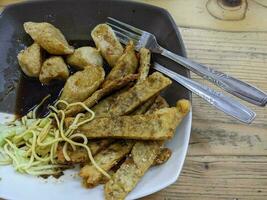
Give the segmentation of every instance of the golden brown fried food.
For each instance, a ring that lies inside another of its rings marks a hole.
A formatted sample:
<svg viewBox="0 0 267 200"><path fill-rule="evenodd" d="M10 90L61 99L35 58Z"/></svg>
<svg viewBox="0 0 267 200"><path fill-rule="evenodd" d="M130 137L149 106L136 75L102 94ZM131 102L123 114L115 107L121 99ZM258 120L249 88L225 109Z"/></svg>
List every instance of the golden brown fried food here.
<svg viewBox="0 0 267 200"><path fill-rule="evenodd" d="M57 55L61 55L70 54L74 52L74 49L68 43L61 31L51 24L46 22L39 23L31 22L27 22L25 23L24 24L24 28L26 32L27 33L31 36L33 40L37 43L44 49L51 54Z"/></svg>
<svg viewBox="0 0 267 200"><path fill-rule="evenodd" d="M176 107L171 108L167 108L161 109L151 114L147 115L121 116L97 118L90 122L83 125L78 128L76 132L84 134L87 138L118 138L127 139L150 140L164 140L172 138L173 135L177 126L180 122L182 120L183 116Z"/></svg>
<svg viewBox="0 0 267 200"><path fill-rule="evenodd" d="M107 171L111 169L114 166L124 157L130 152L134 143L131 141L124 141L122 140L110 145L109 147L97 154L94 158L96 162L103 170ZM97 170L94 165L90 164L89 164L87 165L86 165L81 169L79 174L82 178L86 180L84 182L86 186L91 188L92 187L99 185L101 180L103 176L102 173Z"/></svg>
<svg viewBox="0 0 267 200"><path fill-rule="evenodd" d="M149 99L141 105L134 110L131 114L131 115L135 115L142 114L146 113L155 101L155 100L157 97L158 96L153 96L153 97Z"/></svg>
<svg viewBox="0 0 267 200"><path fill-rule="evenodd" d="M63 89L63 91L60 97L61 100L64 100L68 102L68 103L81 102L83 101L92 95L99 87L104 80L105 76L105 72L103 68L98 66L89 66L84 69L84 70L76 72L76 73L69 77Z"/></svg>
<svg viewBox="0 0 267 200"><path fill-rule="evenodd" d="M146 114L150 114L156 111L157 110L164 108L168 108L169 106L169 105L165 99L161 96L160 95L158 96L157 97L154 102L151 106L146 113Z"/></svg>
<svg viewBox="0 0 267 200"><path fill-rule="evenodd" d="M70 160L71 161L67 161L64 156L63 153L63 146L61 145L59 145L57 151L57 162L61 164L70 164L84 163L89 161L88 154L85 148L77 146L75 151L71 150L71 148L68 148L67 151L68 156L69 154ZM98 153L103 150L110 145L113 141L112 139L102 139L98 140L89 140L87 144L88 147L90 148L92 155L96 155Z"/></svg>
<svg viewBox="0 0 267 200"><path fill-rule="evenodd" d="M144 81L138 84L136 84L126 92L123 93L116 98L115 102L111 105L109 110L107 110L107 116L116 116L128 114L130 113L139 106L157 94L169 85L171 84L171 80L160 73L156 72L151 75Z"/></svg>
<svg viewBox="0 0 267 200"><path fill-rule="evenodd" d="M104 87L110 83L111 82L119 78L121 78L131 74L134 74L136 71L138 65L138 61L135 53L134 46L133 42L131 41L126 47L124 52L123 54L118 60L115 65L107 76L104 83L103 83L102 87Z"/></svg>
<svg viewBox="0 0 267 200"><path fill-rule="evenodd" d="M96 91L88 98L83 102L86 106L90 108L96 104L102 97L106 96L115 91L118 90L133 81L136 80L137 76L138 75L130 75L120 79L116 80L111 83L104 88L100 89ZM67 115L65 116L73 116L78 113L83 112L85 109L83 107L79 106L73 106L66 110L65 114Z"/></svg>
<svg viewBox="0 0 267 200"><path fill-rule="evenodd" d="M69 73L68 68L64 61L62 57L58 56L54 56L45 60L43 64L42 65L41 70L39 75L39 79L41 83L45 84L49 84L50 81L55 80L65 80L69 77Z"/></svg>
<svg viewBox="0 0 267 200"><path fill-rule="evenodd" d="M99 50L89 46L84 46L86 47L81 47L75 50L73 54L67 56L66 62L77 69L83 69L88 66L99 66L99 67L103 66L103 60L101 55L100 54Z"/></svg>
<svg viewBox="0 0 267 200"><path fill-rule="evenodd" d="M20 52L17 57L18 59L19 64L22 70L27 76L32 77L38 77L41 69L42 63L42 54L40 45L36 44L38 43L33 43L33 44Z"/></svg>
<svg viewBox="0 0 267 200"><path fill-rule="evenodd" d="M128 90L130 89L129 85L126 86L118 91L107 97L102 100L97 104L90 109L93 111L94 111L96 117L102 117L106 116L107 111L109 110L111 105L115 103L117 97ZM87 112L85 115L87 116Z"/></svg>
<svg viewBox="0 0 267 200"><path fill-rule="evenodd" d="M148 142L137 142L134 146L131 152L131 156L126 160L112 177L105 185L104 189L105 191L105 200L123 200L130 191L132 191L138 182L153 163L156 157L160 151L161 146L161 142L150 141Z"/></svg>
<svg viewBox="0 0 267 200"><path fill-rule="evenodd" d="M140 54L140 62L138 71L139 75L138 82L144 81L147 77L150 69L151 53L150 50L149 50L145 48L141 48L139 52Z"/></svg>
<svg viewBox="0 0 267 200"><path fill-rule="evenodd" d="M123 53L123 48L122 46L116 37L115 33L113 32L112 28L105 24L99 24L92 30L91 35L94 41L97 48L100 49L101 53L104 58L108 63L111 67L114 67L117 61L121 56Z"/></svg>
<svg viewBox="0 0 267 200"><path fill-rule="evenodd" d="M172 155L172 151L168 148L161 148L159 153L153 163L154 167L156 165L160 165L168 161L168 160L171 156Z"/></svg>

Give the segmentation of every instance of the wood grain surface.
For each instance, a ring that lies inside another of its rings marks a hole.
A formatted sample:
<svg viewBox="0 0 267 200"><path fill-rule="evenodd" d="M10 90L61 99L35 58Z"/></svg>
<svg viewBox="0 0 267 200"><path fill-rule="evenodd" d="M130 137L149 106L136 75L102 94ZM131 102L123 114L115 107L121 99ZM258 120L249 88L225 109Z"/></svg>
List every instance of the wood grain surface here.
<svg viewBox="0 0 267 200"><path fill-rule="evenodd" d="M211 107L203 100L193 95L193 123L189 149L185 164L180 177L176 183L159 192L142 199L145 200L189 200L193 199L204 200L214 199L233 200L267 200L267 108L257 107L241 101L252 108L257 114L256 120L250 125L243 124L227 116ZM267 92L267 0L242 0L242 5L233 9L216 5L221 0L141 0L141 2L149 3L163 7L170 11L181 31L188 57L201 63L210 66L255 85ZM220 90L192 73L193 79L216 89ZM0 8L10 3L18 2L18 0L0 0Z"/></svg>

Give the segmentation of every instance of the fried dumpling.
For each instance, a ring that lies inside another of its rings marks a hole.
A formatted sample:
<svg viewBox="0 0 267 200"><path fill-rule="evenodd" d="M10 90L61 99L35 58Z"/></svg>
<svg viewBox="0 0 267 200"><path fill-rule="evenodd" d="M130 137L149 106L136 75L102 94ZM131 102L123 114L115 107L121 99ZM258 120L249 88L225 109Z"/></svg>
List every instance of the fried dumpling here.
<svg viewBox="0 0 267 200"><path fill-rule="evenodd" d="M42 55L40 46L36 43L33 43L33 44L20 52L17 57L18 59L19 64L22 70L27 76L32 77L38 77L41 69L42 61Z"/></svg>
<svg viewBox="0 0 267 200"><path fill-rule="evenodd" d="M103 81L105 76L105 73L103 68L98 66L87 66L83 71L79 71L74 74L70 76L65 85L62 93L60 99L65 101L69 103L80 102L84 101L86 99L92 94L96 91Z"/></svg>
<svg viewBox="0 0 267 200"><path fill-rule="evenodd" d="M58 56L54 56L45 60L43 64L40 72L39 79L43 84L49 84L50 81L55 80L65 80L69 77L69 73L68 68L64 61L62 57Z"/></svg>
<svg viewBox="0 0 267 200"><path fill-rule="evenodd" d="M108 63L110 66L111 67L115 66L116 63L123 53L123 48L112 29L112 28L105 24L99 24L92 30L91 35L94 41L97 48L100 49L101 53L104 58Z"/></svg>
<svg viewBox="0 0 267 200"><path fill-rule="evenodd" d="M78 69L83 69L87 66L89 65L98 66L103 66L103 60L99 51L95 48L88 46L84 46L86 47L81 47L75 50L73 54L67 56L66 62L70 65Z"/></svg>
<svg viewBox="0 0 267 200"><path fill-rule="evenodd" d="M64 36L61 32L61 31L51 24L46 22L39 23L31 22L27 22L25 23L24 24L24 28L26 32L27 33L31 36L33 40L37 43L50 54L59 55L72 54L74 51L73 47L70 46Z"/></svg>

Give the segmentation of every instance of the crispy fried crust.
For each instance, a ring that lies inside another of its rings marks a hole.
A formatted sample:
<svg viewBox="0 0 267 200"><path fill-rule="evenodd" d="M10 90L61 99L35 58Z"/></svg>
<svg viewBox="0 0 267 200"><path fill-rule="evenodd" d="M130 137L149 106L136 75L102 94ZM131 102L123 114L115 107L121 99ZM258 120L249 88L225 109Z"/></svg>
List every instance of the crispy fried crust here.
<svg viewBox="0 0 267 200"><path fill-rule="evenodd" d="M147 78L149 71L150 67L151 55L150 50L149 50L145 48L141 48L140 51L140 62L138 71L139 75L138 82L142 82L143 81Z"/></svg>
<svg viewBox="0 0 267 200"><path fill-rule="evenodd" d="M68 68L64 61L62 57L58 56L53 56L47 59L46 59L42 65L41 72L40 70L39 78L40 82L44 84L48 84L53 80L65 80L69 77L69 73Z"/></svg>
<svg viewBox="0 0 267 200"><path fill-rule="evenodd" d="M57 150L57 162L61 164L71 164L84 163L89 161L87 150L82 147L76 147L76 151L72 151L70 148L67 150L67 154L68 154L71 160L69 161L66 160L63 154L63 146L61 145L60 144ZM92 153L92 155L95 155L110 145L113 141L112 139L103 139L99 140L89 140L87 145L90 149Z"/></svg>
<svg viewBox="0 0 267 200"><path fill-rule="evenodd" d="M138 61L136 56L135 53L133 42L131 41L126 47L126 48L123 54L118 60L115 65L107 76L104 83L103 82L102 87L104 87L110 83L111 82L117 79L122 78L128 75L133 74L135 73L138 65Z"/></svg>
<svg viewBox="0 0 267 200"><path fill-rule="evenodd" d="M156 111L157 110L164 108L170 107L169 106L169 105L165 99L159 95L151 106L146 113L146 114L150 114Z"/></svg>
<svg viewBox="0 0 267 200"><path fill-rule="evenodd" d="M137 75L130 75L121 79L115 80L108 85L104 88L100 89L96 91L88 98L83 102L89 108L95 105L99 100L105 96L106 96L114 91L118 90L123 87L127 85L129 83L133 81L137 78ZM66 109L66 116L72 116L76 115L76 114L84 111L85 110L83 107L79 106L72 106L74 107L70 107L67 111Z"/></svg>
<svg viewBox="0 0 267 200"><path fill-rule="evenodd" d="M131 114L132 115L137 115L146 113L152 105L153 103L154 105L155 99L158 97L156 96L153 97L149 99L141 105L134 110Z"/></svg>
<svg viewBox="0 0 267 200"><path fill-rule="evenodd" d="M161 142L150 141L148 142L137 142L132 149L130 157L125 161L109 181L106 183L104 188L105 192L105 200L121 200L125 199L126 195L133 189L141 178L153 163L155 159L160 151L161 146Z"/></svg>
<svg viewBox="0 0 267 200"><path fill-rule="evenodd" d="M108 110L110 109L111 105L115 103L117 97L128 90L129 90L130 86L131 85L128 85L123 88L119 90L113 94L107 97L102 100L97 104L90 109L95 112L95 116L97 117L101 117L105 116Z"/></svg>
<svg viewBox="0 0 267 200"><path fill-rule="evenodd" d="M99 153L94 158L96 162L103 170L107 171L109 170L115 165L126 155L130 152L134 143L131 141L119 141L113 144L112 144L107 148ZM103 175L91 164L87 164L89 165L86 165L81 169L79 174L82 178L86 180L84 182L87 187L93 187L97 185L101 182Z"/></svg>
<svg viewBox="0 0 267 200"><path fill-rule="evenodd" d="M99 24L92 30L91 35L94 41L97 48L100 49L102 55L105 59L108 62L109 66L114 67L117 61L121 56L123 53L123 48L122 46L116 37L115 33L113 32L112 28L105 24Z"/></svg>
<svg viewBox="0 0 267 200"><path fill-rule="evenodd" d="M81 71L76 72L76 73L69 77L64 87L60 97L61 100L64 100L69 103L81 102L83 101L93 94L98 88L103 81L104 81L105 73L103 68L98 66L88 66L88 67Z"/></svg>
<svg viewBox="0 0 267 200"><path fill-rule="evenodd" d="M66 61L68 64L74 67L79 70L86 68L88 65L91 66L99 66L99 67L103 66L103 60L100 54L99 50L98 50L95 48L89 46L85 46L85 47L76 48L73 54L67 56Z"/></svg>
<svg viewBox="0 0 267 200"><path fill-rule="evenodd" d="M168 160L171 156L172 155L172 151L168 148L161 148L159 153L153 163L153 165L160 165L168 161Z"/></svg>
<svg viewBox="0 0 267 200"><path fill-rule="evenodd" d="M179 112L177 108L165 108L160 110L159 110L154 113L147 115L121 116L114 117L110 118L110 117L97 118L91 122L90 122L79 127L76 132L82 133L89 138L118 138L127 139L150 140L164 140L172 138L174 132L177 126L184 116Z"/></svg>
<svg viewBox="0 0 267 200"><path fill-rule="evenodd" d="M136 84L131 88L128 91L124 92L117 96L117 97L109 108L104 112L106 113L102 113L102 116L115 116L126 115L130 113L149 99L154 96L165 88L169 85L171 84L171 80L168 78L162 75L161 73L156 72L151 75L144 81L138 84Z"/></svg>
<svg viewBox="0 0 267 200"><path fill-rule="evenodd" d="M31 36L33 40L37 43L48 52L51 54L56 55L61 55L70 54L74 52L74 49L68 43L61 31L51 24L46 22L39 23L31 22L27 22L25 23L24 24L24 28L26 32L27 33Z"/></svg>
<svg viewBox="0 0 267 200"><path fill-rule="evenodd" d="M17 57L18 59L19 64L22 70L27 76L34 77L38 77L41 69L42 63L42 54L40 46L37 43L33 43L33 44L20 52Z"/></svg>

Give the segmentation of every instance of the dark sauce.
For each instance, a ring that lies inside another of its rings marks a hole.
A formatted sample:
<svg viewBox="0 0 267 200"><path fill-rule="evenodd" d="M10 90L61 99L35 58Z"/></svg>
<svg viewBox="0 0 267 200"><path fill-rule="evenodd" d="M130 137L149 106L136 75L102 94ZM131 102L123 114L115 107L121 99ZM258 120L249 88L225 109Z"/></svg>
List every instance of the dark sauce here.
<svg viewBox="0 0 267 200"><path fill-rule="evenodd" d="M34 109L47 95L51 95L49 99L47 99L45 103L38 109L37 113L37 117L42 117L48 114L48 105L53 105L58 99L63 88L65 83L61 81L55 81L49 84L50 85L45 85L41 84L39 80L37 79L30 78L23 74L21 74L18 84L16 95L15 114L19 117L26 115L30 111ZM93 41L79 40L73 40L68 42L76 48L84 46L94 46ZM107 74L110 70L110 69L105 61L104 64L104 68ZM76 72L73 68L69 67L70 73L72 74ZM46 57L50 57L47 54Z"/></svg>
<svg viewBox="0 0 267 200"><path fill-rule="evenodd" d="M64 85L64 83L59 81L54 82L49 85L42 85L38 79L32 79L23 75L22 75L20 79L17 93L16 102L15 114L19 117L20 117L25 115L41 102L47 95L51 95L49 99L38 109L37 116L40 117L44 116L48 113L48 109L47 108L49 104L52 104L57 100Z"/></svg>

